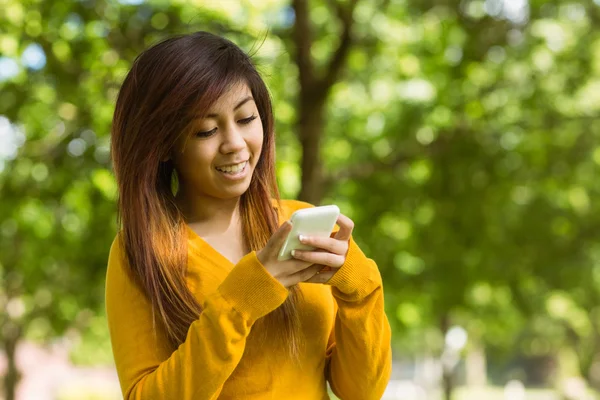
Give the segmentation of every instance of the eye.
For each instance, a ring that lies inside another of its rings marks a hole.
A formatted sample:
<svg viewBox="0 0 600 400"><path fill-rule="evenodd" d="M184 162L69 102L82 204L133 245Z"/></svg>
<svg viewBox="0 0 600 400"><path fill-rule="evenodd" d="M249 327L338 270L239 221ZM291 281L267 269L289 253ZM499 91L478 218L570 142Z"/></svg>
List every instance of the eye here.
<svg viewBox="0 0 600 400"><path fill-rule="evenodd" d="M194 135L197 137L209 137L213 135L217 130L217 128L215 128L209 131L202 132L198 132Z"/></svg>
<svg viewBox="0 0 600 400"><path fill-rule="evenodd" d="M248 124L257 118L257 116L255 115L253 115L249 117L238 121L240 123L246 125L244 124Z"/></svg>

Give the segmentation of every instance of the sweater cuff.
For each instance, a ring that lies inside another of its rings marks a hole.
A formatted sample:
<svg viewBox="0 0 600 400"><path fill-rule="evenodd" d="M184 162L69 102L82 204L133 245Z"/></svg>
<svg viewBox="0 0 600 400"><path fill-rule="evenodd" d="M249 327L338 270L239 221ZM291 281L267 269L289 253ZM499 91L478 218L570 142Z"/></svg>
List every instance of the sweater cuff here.
<svg viewBox="0 0 600 400"><path fill-rule="evenodd" d="M257 258L256 251L252 251L241 259L234 267L225 279L221 284L218 289L223 298L238 312L248 318L252 323L279 307L286 299L289 293L288 290L267 271Z"/></svg>
<svg viewBox="0 0 600 400"><path fill-rule="evenodd" d="M347 301L353 302L362 300L378 288L382 286L382 278L376 263L371 259L367 258L366 256L351 237L349 241L349 248L345 262L326 284L332 286L332 292L335 297Z"/></svg>

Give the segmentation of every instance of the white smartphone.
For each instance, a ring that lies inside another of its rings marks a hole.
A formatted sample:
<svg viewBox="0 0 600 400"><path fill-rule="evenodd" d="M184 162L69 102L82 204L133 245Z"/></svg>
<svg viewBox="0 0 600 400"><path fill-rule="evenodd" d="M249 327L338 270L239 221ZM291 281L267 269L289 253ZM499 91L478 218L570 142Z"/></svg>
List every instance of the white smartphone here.
<svg viewBox="0 0 600 400"><path fill-rule="evenodd" d="M340 209L335 205L327 205L302 209L295 211L290 218L292 229L289 234L279 253L278 258L279 261L287 260L292 258L291 250L315 250L315 247L303 244L297 239L300 234L308 236L319 237L330 237L336 222L340 213Z"/></svg>

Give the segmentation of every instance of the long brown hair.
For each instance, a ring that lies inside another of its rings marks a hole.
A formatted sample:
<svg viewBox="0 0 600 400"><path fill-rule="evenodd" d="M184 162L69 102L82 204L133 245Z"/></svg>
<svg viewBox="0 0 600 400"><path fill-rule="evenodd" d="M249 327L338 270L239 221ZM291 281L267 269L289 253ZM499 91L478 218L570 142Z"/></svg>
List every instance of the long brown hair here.
<svg viewBox="0 0 600 400"><path fill-rule="evenodd" d="M247 54L229 40L206 32L197 32L192 34L172 37L147 49L136 58L120 89L113 120L111 152L119 192L118 205L118 221L121 227L120 235L132 276L151 301L153 314L158 316L173 347L176 348L185 340L190 324L199 317L202 307L187 286L185 278L187 259L187 233L183 215L176 205L172 185L175 172L172 161L160 161L167 159L179 135L188 134L190 124L199 112L205 112L230 86L244 81L251 90L262 121L264 134L262 152L248 189L240 198L240 210L244 242L251 251L262 249L279 225L277 214L270 199L275 199L281 210L280 197L276 182L274 125L270 95L265 84ZM259 329L276 335L289 344L290 354L295 357L299 351L300 326L296 308L299 292L298 287L292 287L286 301L277 309L261 320Z"/></svg>

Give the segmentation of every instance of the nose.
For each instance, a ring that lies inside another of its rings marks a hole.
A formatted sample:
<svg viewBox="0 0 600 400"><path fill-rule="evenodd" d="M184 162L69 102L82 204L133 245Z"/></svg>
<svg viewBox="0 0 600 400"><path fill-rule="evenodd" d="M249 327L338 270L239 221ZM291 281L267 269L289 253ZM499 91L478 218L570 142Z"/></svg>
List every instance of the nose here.
<svg viewBox="0 0 600 400"><path fill-rule="evenodd" d="M220 150L223 154L237 153L243 150L246 146L246 142L242 132L238 127L234 125L229 125L224 131L223 138L223 142L221 143Z"/></svg>

